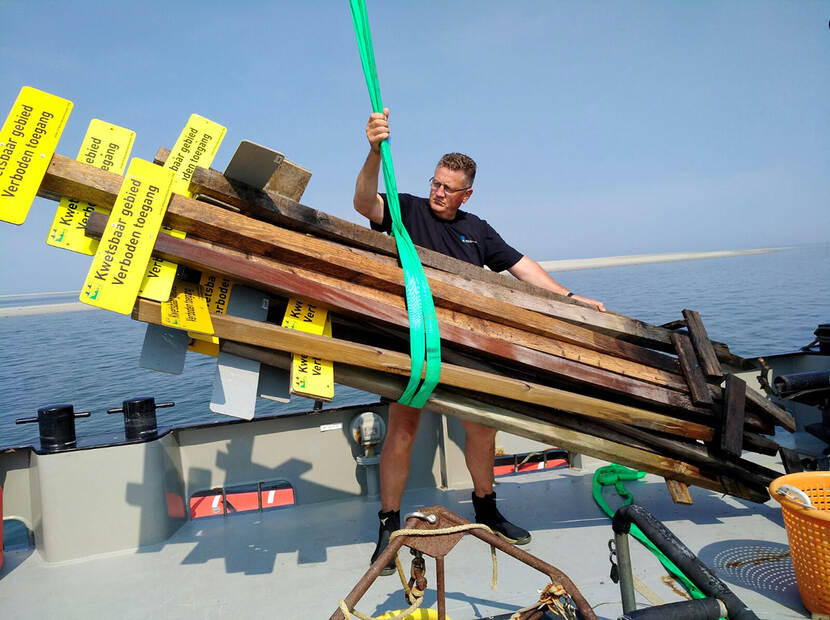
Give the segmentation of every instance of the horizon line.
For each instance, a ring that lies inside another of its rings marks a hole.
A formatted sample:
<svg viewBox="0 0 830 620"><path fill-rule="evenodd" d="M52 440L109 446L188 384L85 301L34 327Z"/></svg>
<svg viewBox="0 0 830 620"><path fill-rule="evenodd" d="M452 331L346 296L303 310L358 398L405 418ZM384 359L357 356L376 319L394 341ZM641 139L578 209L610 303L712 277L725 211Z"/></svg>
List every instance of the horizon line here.
<svg viewBox="0 0 830 620"><path fill-rule="evenodd" d="M640 254L590 258L562 259L536 262L546 271L554 272L644 264L727 257L745 255L769 253L789 249L797 246L782 246L778 247L737 250L721 250L697 252L683 252ZM80 295L81 289L70 291L41 292L0 294L0 299L55 296L62 295ZM16 311L25 306L17 306Z"/></svg>

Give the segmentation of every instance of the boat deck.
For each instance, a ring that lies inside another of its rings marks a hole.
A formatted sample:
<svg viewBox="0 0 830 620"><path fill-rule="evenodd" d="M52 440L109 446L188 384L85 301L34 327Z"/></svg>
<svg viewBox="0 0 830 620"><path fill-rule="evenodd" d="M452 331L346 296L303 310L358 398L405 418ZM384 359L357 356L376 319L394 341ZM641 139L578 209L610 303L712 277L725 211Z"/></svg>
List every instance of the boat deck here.
<svg viewBox="0 0 830 620"><path fill-rule="evenodd" d="M364 573L375 542L378 502L359 497L269 511L187 521L166 543L63 563L46 563L35 549L6 552L0 579L0 609L10 617L51 618L229 618L328 618ZM693 506L672 505L663 480L649 474L640 481L626 483L638 503L654 513L761 618L809 618L800 600L794 578L780 508L773 500L761 506L692 487ZM609 580L608 541L613 537L609 519L596 506L591 495L592 473L605 463L584 457L581 470L558 468L500 477L497 492L502 512L533 532L533 541L523 548L569 575L600 618L617 618L622 612L619 587ZM501 615L534 603L547 577L503 554L498 553L498 590L491 590L490 548L473 536L465 536L446 558L446 614L454 620ZM631 541L634 575L664 602L681 600L681 588L669 579L657 560L636 541ZM472 516L469 489L436 490L418 489L404 494L404 512L440 504L468 519ZM406 607L399 579L394 576L379 577L356 607L370 616ZM435 608L435 563L427 557L428 588L423 605ZM619 503L612 489L605 489L612 507ZM638 605L652 604L638 591ZM409 553L404 549L405 566L408 574Z"/></svg>

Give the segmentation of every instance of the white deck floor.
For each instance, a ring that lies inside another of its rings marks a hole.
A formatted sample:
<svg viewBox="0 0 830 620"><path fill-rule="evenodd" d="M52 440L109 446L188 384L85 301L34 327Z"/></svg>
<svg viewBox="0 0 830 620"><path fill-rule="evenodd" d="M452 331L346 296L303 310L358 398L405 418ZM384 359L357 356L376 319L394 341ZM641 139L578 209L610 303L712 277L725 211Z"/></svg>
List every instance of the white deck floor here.
<svg viewBox="0 0 830 620"><path fill-rule="evenodd" d="M250 618L328 618L365 571L375 542L377 501L357 498L267 512L186 522L165 544L122 553L59 564L46 564L35 550L7 552L0 576L0 616L12 618ZM638 503L650 510L710 567L760 618L779 619L808 617L797 592L778 503L758 505L691 488L694 506L673 506L662 479L649 475L640 482L627 483ZM500 478L497 490L502 513L533 532L533 541L523 548L568 574L601 618L617 618L621 611L619 588L609 580L608 541L613 536L610 523L591 498L591 473L604 463L585 457L583 470L556 469ZM500 615L535 602L546 577L500 553L498 591L490 590L490 547L467 535L446 558L447 615L454 620ZM470 490L410 490L404 497L403 512L438 504L471 519ZM397 576L380 577L356 607L371 616L406 607ZM666 584L665 572L653 556L632 540L635 575L665 602L680 600L675 589ZM424 605L436 606L434 562L427 557L428 589ZM638 592L638 604L651 604ZM614 496L608 495L612 507L619 504Z"/></svg>

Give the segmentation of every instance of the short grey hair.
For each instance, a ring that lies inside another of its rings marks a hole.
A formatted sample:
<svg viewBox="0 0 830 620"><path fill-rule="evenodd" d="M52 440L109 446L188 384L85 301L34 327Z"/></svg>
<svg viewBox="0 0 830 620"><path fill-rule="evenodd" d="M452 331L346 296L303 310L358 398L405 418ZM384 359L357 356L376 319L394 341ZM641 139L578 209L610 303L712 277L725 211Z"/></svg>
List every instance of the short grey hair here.
<svg viewBox="0 0 830 620"><path fill-rule="evenodd" d="M461 153L454 152L443 155L439 161L436 167L444 167L454 171L460 170L464 173L467 180L468 185L472 186L475 178L476 170L476 162L470 157Z"/></svg>

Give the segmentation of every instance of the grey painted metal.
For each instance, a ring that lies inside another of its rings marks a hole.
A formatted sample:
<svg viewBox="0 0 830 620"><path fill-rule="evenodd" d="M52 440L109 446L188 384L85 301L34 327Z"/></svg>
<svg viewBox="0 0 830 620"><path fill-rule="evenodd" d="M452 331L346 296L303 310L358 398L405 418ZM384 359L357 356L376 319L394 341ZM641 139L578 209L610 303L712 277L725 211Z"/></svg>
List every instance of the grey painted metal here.
<svg viewBox="0 0 830 620"><path fill-rule="evenodd" d="M249 420L254 417L257 397L260 391L260 363L256 361L234 355L221 350L217 360L210 404L210 410L216 413ZM268 315L269 297L258 291L244 286L234 285L228 301L227 314L257 321L265 321Z"/></svg>
<svg viewBox="0 0 830 620"><path fill-rule="evenodd" d="M147 324L139 361L140 367L176 375L181 374L184 367L189 338L185 331L157 325Z"/></svg>
<svg viewBox="0 0 830 620"><path fill-rule="evenodd" d="M285 158L283 154L247 140L242 140L227 166L224 174L227 178L244 183L255 188L263 188L276 171Z"/></svg>
<svg viewBox="0 0 830 620"><path fill-rule="evenodd" d="M131 551L84 557L67 563L48 563L38 551L7 551L0 577L0 608L11 617L52 618L95 618L116 615L126 620L156 617L178 620L244 616L250 620L327 617L365 571L377 537L377 502L360 495L345 495L341 498L272 511L186 521L167 541ZM648 507L725 580L760 617L787 620L810 618L800 601L786 559L787 541L777 504L753 505L693 487L694 506L673 505L660 478L648 475L633 488L638 503ZM500 510L534 533L527 550L567 573L604 620L616 618L622 613L618 586L607 579L610 524L591 499L591 474L604 463L586 456L584 473L567 469L543 470L501 478L497 488ZM534 603L545 583L511 558L499 555L497 591L490 590L491 566L487 548L468 535L446 557L446 614L455 620L505 614ZM408 485L402 508L408 512L439 504L467 518L472 518L469 484L448 490ZM362 599L358 609L376 616L391 610L406 608L398 578L379 578ZM678 600L678 594L663 581L665 570L641 545L631 545L632 562L639 579L666 601ZM188 444L208 439L228 442L227 428L247 427L252 435L269 434L272 420L228 424L222 433L204 436L187 430ZM18 470L8 467L8 453L0 453L0 482L12 496ZM760 548L759 560L728 568L749 547ZM436 608L434 584L426 593L424 606ZM228 443L216 443L213 464L220 461ZM254 440L254 464L263 458ZM437 583L428 562L430 584Z"/></svg>
<svg viewBox="0 0 830 620"><path fill-rule="evenodd" d="M175 439L171 434L155 441L44 455L32 454L34 534L38 550L48 562L59 562L160 543L168 539L186 520L181 463Z"/></svg>
<svg viewBox="0 0 830 620"><path fill-rule="evenodd" d="M254 417L258 392L260 363L256 361L234 355L220 350L217 360L209 408L214 413L250 420Z"/></svg>
<svg viewBox="0 0 830 620"><path fill-rule="evenodd" d="M290 392L290 374L287 370L278 368L264 364L261 364L259 373L258 396L273 401L286 403L290 401L291 397Z"/></svg>
<svg viewBox="0 0 830 620"><path fill-rule="evenodd" d="M614 538L619 578L619 582L623 611L627 613L636 610L636 603L628 534L615 534Z"/></svg>

